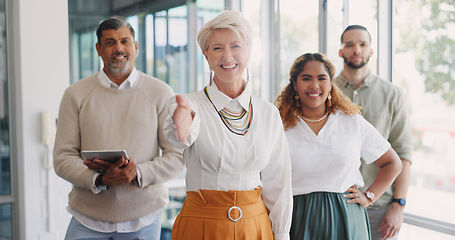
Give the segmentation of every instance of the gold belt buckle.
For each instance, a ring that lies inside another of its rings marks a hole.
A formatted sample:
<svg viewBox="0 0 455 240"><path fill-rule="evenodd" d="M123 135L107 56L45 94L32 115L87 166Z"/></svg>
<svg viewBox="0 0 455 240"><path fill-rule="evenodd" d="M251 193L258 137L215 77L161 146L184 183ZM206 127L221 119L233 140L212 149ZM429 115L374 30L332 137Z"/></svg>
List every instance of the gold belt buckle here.
<svg viewBox="0 0 455 240"><path fill-rule="evenodd" d="M239 221L242 217L242 212L241 208L240 208L236 206L231 206L233 207L230 207L227 214L229 219L234 222L235 222ZM230 215L230 214L233 209L237 209L238 210L240 214L238 218L237 219L233 219Z"/></svg>

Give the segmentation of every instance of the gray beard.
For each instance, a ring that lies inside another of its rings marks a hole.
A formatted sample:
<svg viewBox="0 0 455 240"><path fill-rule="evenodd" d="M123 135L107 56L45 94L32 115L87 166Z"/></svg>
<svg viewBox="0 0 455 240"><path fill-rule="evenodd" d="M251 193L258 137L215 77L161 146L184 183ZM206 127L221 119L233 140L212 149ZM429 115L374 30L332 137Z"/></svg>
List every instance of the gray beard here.
<svg viewBox="0 0 455 240"><path fill-rule="evenodd" d="M123 64L115 64L111 62L110 62L108 66L110 70L111 71L117 73L123 73L128 71L129 69L130 63L129 59ZM121 66L122 65L124 65L120 68L117 68Z"/></svg>

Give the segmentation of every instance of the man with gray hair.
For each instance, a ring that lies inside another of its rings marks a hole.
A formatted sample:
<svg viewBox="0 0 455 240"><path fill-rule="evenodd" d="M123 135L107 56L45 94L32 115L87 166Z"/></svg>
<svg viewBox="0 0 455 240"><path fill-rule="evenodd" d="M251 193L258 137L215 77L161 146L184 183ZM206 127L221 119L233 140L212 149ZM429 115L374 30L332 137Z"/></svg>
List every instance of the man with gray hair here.
<svg viewBox="0 0 455 240"><path fill-rule="evenodd" d="M65 236L65 240L82 239L139 239L156 240L160 238L160 217L169 200L167 187L164 183L168 180L181 174L184 169L181 151L172 146L163 136L163 125L167 112L167 103L174 94L171 88L163 82L136 70L134 63L138 48L138 44L134 37L134 30L124 17L113 16L102 22L96 32L98 40L96 49L104 64L103 68L100 72L79 81L71 86L65 91L60 107L54 153L54 165L56 174L73 184L69 197L68 211L73 215ZM111 149L125 150L129 157L121 157L112 163L98 159L83 159L81 153L86 150L113 150Z"/></svg>

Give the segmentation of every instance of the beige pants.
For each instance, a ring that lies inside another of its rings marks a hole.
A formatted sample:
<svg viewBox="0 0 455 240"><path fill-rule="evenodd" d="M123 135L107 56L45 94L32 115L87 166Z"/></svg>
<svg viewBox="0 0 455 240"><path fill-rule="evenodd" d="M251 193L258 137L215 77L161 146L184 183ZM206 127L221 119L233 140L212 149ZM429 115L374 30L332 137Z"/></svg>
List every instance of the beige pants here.
<svg viewBox="0 0 455 240"><path fill-rule="evenodd" d="M171 240L179 240L183 239L198 240L206 239L215 240L219 239L234 240L273 240L273 234L267 210L261 198L261 189L249 191L229 191L201 190L197 192L190 191L188 192L181 211L177 217L172 232Z"/></svg>

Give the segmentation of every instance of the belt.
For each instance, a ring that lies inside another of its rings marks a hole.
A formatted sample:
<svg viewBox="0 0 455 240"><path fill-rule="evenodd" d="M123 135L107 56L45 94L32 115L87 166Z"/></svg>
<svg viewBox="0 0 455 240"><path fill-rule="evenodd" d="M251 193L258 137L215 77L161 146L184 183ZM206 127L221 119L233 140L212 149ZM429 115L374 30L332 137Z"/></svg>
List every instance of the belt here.
<svg viewBox="0 0 455 240"><path fill-rule="evenodd" d="M267 215L267 210L260 196L260 190L251 190L256 191L253 195L251 191L231 191L227 192L223 191L201 190L198 192L187 192L187 194L184 205L180 213L182 217L202 218L209 219L228 220L236 222L243 218L248 218L257 216L266 213Z"/></svg>

